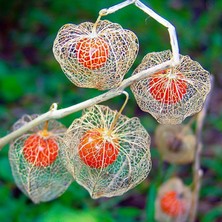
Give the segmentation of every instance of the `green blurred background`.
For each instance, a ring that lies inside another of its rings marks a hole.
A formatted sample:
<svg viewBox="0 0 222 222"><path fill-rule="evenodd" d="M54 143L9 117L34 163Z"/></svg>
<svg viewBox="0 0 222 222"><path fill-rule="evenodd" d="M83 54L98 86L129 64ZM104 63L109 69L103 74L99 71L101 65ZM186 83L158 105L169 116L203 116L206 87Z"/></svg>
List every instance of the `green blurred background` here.
<svg viewBox="0 0 222 222"><path fill-rule="evenodd" d="M85 21L94 22L98 15L99 10L120 3L116 0L46 0L36 1L12 0L8 1L0 0L0 121L1 125L0 136L6 135L10 130L14 122L24 114L45 113L53 102L57 102L60 108L67 107L100 94L99 90L77 88L66 78L53 56L52 49L53 42L59 28L66 23L78 24ZM148 5L176 26L181 54L188 54L214 75L215 79L215 84L203 132L204 147L201 162L204 173L200 198L200 202L197 221L205 222L222 221L222 120L222 0L144 0L143 2ZM16 188L11 172L8 159L8 145L0 153L0 222L18 221L59 222L68 222L73 221L77 222L120 221L128 222L139 221L154 221L154 201L158 185L171 176L180 175L188 185L191 181L192 169L190 165L179 167L163 163L155 147L155 140L151 147L153 167L149 177L141 184L121 197L107 198L92 200L87 192L77 184L73 183L63 196L51 202L35 205ZM160 51L170 48L167 29L132 5L104 18L119 23L125 28L133 30L138 36L140 43L139 55L131 70L125 77L130 76L134 68L138 65L145 54L154 51ZM152 137L157 125L156 121L149 115L139 110L130 91L126 89L131 95L129 103L124 111L125 116L139 116L142 122ZM104 103L117 110L125 100L121 96ZM81 111L60 120L68 127L73 119L80 116Z"/></svg>

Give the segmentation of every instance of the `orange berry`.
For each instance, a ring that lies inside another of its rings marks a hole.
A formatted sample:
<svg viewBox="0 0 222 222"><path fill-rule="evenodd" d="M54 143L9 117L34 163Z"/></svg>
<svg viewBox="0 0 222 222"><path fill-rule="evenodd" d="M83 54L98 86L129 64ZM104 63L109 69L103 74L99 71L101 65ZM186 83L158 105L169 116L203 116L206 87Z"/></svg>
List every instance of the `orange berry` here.
<svg viewBox="0 0 222 222"><path fill-rule="evenodd" d="M58 146L54 139L45 137L41 135L36 134L32 134L34 135L29 136L24 143L23 152L23 154L26 160L30 163L36 166L40 166L45 167L51 165L56 159L58 155Z"/></svg>
<svg viewBox="0 0 222 222"><path fill-rule="evenodd" d="M183 96L185 95L187 91L187 87L188 87L183 74L179 73L175 73L171 74L170 75L171 69L167 69L156 73L151 76L149 83L149 88L150 92L154 99L155 99L160 102L167 104L174 104L182 100Z"/></svg>
<svg viewBox="0 0 222 222"><path fill-rule="evenodd" d="M85 164L92 168L104 168L116 161L119 151L117 143L117 139L111 139L113 138L107 139L103 137L104 129L95 129L91 130L88 130L83 136L80 141L79 148L79 154L80 158L84 161Z"/></svg>
<svg viewBox="0 0 222 222"><path fill-rule="evenodd" d="M108 57L109 51L109 47L107 43L100 37L97 37L93 38L83 38L78 41L76 45L77 56L78 62L82 64L85 67L94 70L94 69L98 69L103 66L106 62Z"/></svg>
<svg viewBox="0 0 222 222"><path fill-rule="evenodd" d="M169 191L164 194L160 200L160 206L163 212L168 215L172 217L176 217L181 216L186 212L185 205L184 201L182 199L179 194L174 191Z"/></svg>

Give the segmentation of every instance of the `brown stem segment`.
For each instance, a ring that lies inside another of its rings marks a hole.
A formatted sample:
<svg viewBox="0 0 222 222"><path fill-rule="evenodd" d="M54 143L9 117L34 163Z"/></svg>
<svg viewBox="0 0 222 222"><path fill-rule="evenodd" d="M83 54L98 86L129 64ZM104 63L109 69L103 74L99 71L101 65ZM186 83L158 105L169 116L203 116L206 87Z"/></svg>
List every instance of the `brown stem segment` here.
<svg viewBox="0 0 222 222"><path fill-rule="evenodd" d="M49 121L46 121L44 125L43 131L44 129L44 131L48 131L48 125Z"/></svg>
<svg viewBox="0 0 222 222"><path fill-rule="evenodd" d="M201 169L200 163L201 161L201 153L203 145L202 138L202 132L205 116L206 118L206 113L209 105L210 99L212 92L212 88L211 91L208 95L203 108L199 114L197 115L196 132L196 137L197 141L196 144L196 148L195 157L193 165L193 192L191 209L188 222L194 222L196 218L198 206L199 197L199 193L201 185L201 180L203 173ZM211 86L213 89L213 83L214 81L213 76L211 76Z"/></svg>
<svg viewBox="0 0 222 222"><path fill-rule="evenodd" d="M44 125L42 132L41 130L41 135L45 137L49 136L48 127L49 121L47 120Z"/></svg>

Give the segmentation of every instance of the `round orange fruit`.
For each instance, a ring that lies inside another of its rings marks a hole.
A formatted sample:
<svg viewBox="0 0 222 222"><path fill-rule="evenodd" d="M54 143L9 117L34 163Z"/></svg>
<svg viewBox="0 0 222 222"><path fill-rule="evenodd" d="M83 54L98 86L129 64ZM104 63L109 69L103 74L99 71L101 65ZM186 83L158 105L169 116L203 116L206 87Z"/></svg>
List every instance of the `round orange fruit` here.
<svg viewBox="0 0 222 222"><path fill-rule="evenodd" d="M23 150L23 154L26 160L30 163L36 166L40 166L45 167L51 165L56 159L58 155L58 146L56 142L53 138L49 138L42 136L38 134L32 134L32 135L28 137L24 143Z"/></svg>
<svg viewBox="0 0 222 222"><path fill-rule="evenodd" d="M168 191L170 192L165 193L161 199L160 202L160 206L163 212L168 215L172 217L176 217L181 216L185 213L186 209L185 208L185 204L182 198L177 192L173 191Z"/></svg>
<svg viewBox="0 0 222 222"><path fill-rule="evenodd" d="M93 129L85 132L85 133L81 139L80 142L78 149L79 155L82 161L87 165L92 168L104 168L110 165L116 161L119 151L118 142L117 144L117 139L114 139L104 136L104 129Z"/></svg>
<svg viewBox="0 0 222 222"><path fill-rule="evenodd" d="M104 39L100 37L88 38L84 37L86 38L82 38L77 42L76 46L76 50L78 62L87 68L93 70L101 68L106 62L109 54L109 47L106 41L104 41Z"/></svg>
<svg viewBox="0 0 222 222"><path fill-rule="evenodd" d="M170 75L169 76L170 69L166 69L166 70L161 71L152 75L149 82L149 91L155 100L156 100L165 104L174 104L180 102L183 98L183 96L187 93L187 89L188 87L183 74L181 73L177 73Z"/></svg>

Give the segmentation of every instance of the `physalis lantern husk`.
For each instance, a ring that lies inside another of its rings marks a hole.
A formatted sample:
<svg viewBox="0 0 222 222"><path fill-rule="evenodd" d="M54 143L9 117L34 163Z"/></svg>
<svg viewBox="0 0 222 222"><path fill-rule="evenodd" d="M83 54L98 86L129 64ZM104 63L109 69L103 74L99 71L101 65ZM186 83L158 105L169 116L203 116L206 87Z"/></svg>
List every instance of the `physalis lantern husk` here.
<svg viewBox="0 0 222 222"><path fill-rule="evenodd" d="M137 55L139 46L137 37L132 31L123 29L119 24L105 20L101 20L97 23L85 22L78 25L70 24L63 25L59 31L53 45L53 52L56 59L59 63L62 69L71 82L73 82L77 87L96 88L100 90L104 90L113 88L119 85L135 60Z"/></svg>
<svg viewBox="0 0 222 222"><path fill-rule="evenodd" d="M131 89L136 99L138 105L143 111L148 112L161 124L179 124L188 116L190 116L200 111L211 88L210 76L209 72L203 69L200 64L194 61L188 56L180 55L180 64L162 71L151 74L146 78L132 84ZM149 53L144 58L139 66L134 71L133 75L159 64L171 60L172 56L172 52L168 50L166 51Z"/></svg>
<svg viewBox="0 0 222 222"><path fill-rule="evenodd" d="M178 178L173 178L167 181L159 187L155 203L155 218L157 222L167 222L165 221L174 222L186 222L189 214L192 202L192 193L189 187L185 186L182 181Z"/></svg>
<svg viewBox="0 0 222 222"><path fill-rule="evenodd" d="M112 124L117 112L105 106L97 105L96 106L86 109L81 118L75 120L69 128L64 138L66 147L63 151L63 158L70 173L72 174L76 181L88 190L92 198L109 197L121 195L138 184L146 178L151 168L150 149L150 137L149 135L141 124L138 118L129 118L123 115L120 115L115 125Z"/></svg>
<svg viewBox="0 0 222 222"><path fill-rule="evenodd" d="M49 201L56 198L65 192L73 180L73 178L63 165L60 153L63 142L62 138L66 128L60 123L54 120L50 120L47 124L47 130L45 127L45 123L38 125L16 139L10 144L9 157L11 167L13 176L17 185L23 193L27 195L34 203ZM39 115L33 115L31 116L25 115L13 125L13 130L15 130L26 124L36 118Z"/></svg>

